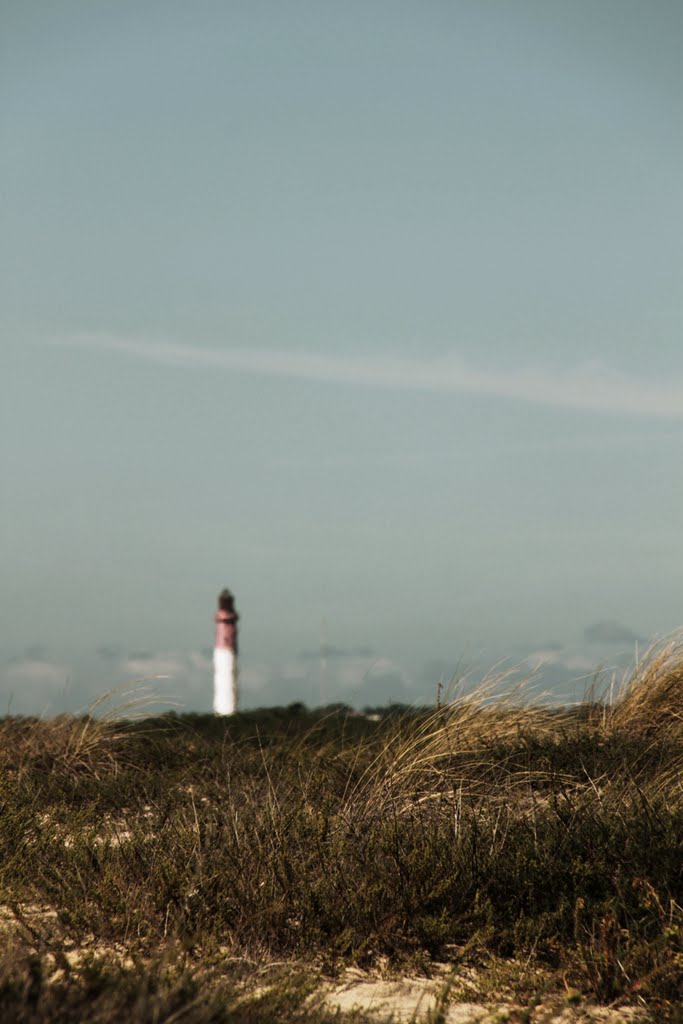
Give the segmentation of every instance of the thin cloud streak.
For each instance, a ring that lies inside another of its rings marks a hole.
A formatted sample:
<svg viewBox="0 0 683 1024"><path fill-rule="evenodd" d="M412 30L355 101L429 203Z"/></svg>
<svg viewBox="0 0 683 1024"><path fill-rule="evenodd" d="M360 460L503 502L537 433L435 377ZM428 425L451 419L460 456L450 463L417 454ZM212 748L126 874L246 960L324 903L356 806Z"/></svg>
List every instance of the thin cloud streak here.
<svg viewBox="0 0 683 1024"><path fill-rule="evenodd" d="M341 355L239 348L210 349L167 342L153 342L104 334L81 334L54 339L51 344L97 352L110 352L157 364L195 370L215 370L393 390L418 391L440 394L459 394L508 399L522 402L628 416L683 419L683 378L652 380L639 379L608 367L596 360L563 370L555 371L533 368L502 372L479 370L456 355L421 360L382 355Z"/></svg>

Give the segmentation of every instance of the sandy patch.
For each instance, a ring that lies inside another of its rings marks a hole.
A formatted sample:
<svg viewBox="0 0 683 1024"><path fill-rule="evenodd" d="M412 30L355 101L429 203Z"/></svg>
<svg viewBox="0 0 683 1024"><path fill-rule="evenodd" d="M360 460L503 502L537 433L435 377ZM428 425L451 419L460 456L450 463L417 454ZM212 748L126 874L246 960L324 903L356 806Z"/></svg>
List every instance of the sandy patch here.
<svg viewBox="0 0 683 1024"><path fill-rule="evenodd" d="M351 977L340 983L323 983L319 992L328 1006L346 1012L358 1009L387 1017L392 1015L397 1022L413 1020L418 1014L425 1017L436 1008L439 993L441 986L433 980L416 978L412 979L388 980Z"/></svg>
<svg viewBox="0 0 683 1024"><path fill-rule="evenodd" d="M380 979L363 974L359 971L350 971L340 980L333 982L323 982L316 991L316 998L321 997L328 1007L344 1013L358 1011L377 1017L378 1023L390 1021L394 1024L428 1024L438 1019L448 1024L515 1024L522 1020L529 1020L530 1024L635 1024L652 1020L645 1010L631 1007L619 1008L600 1007L584 1004L577 1006L563 1006L561 999L545 1000L531 1011L531 1015L527 1019L525 1008L517 1004L496 1002L486 1004L453 1000L448 1006L448 999L444 997L444 978L407 977L394 979ZM438 1018L439 1011L444 1015Z"/></svg>

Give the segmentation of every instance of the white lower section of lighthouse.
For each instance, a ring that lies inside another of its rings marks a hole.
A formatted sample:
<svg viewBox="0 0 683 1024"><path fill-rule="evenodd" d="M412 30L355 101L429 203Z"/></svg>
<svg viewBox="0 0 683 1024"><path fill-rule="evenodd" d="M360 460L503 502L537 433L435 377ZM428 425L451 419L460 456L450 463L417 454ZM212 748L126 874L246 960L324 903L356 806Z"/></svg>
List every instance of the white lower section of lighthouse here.
<svg viewBox="0 0 683 1024"><path fill-rule="evenodd" d="M221 715L231 715L237 710L237 660L233 651L226 648L214 648L214 696L213 707L214 713Z"/></svg>

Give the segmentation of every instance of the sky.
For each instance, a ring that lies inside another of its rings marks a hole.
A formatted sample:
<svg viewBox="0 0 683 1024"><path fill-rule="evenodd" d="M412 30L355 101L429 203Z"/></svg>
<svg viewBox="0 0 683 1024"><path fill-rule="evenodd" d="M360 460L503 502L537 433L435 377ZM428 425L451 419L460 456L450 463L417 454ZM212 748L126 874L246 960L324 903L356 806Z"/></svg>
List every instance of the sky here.
<svg viewBox="0 0 683 1024"><path fill-rule="evenodd" d="M239 612L242 706L341 701L358 706L434 701L439 684L513 667L562 698L580 695L595 670L627 666L653 638L668 636L683 623L683 345L683 134L683 6L676 0L376 2L286 2L4 0L0 12L0 475L2 483L0 713L43 714L83 710L106 693L112 706L130 691L160 708L210 709L212 620L218 590L230 586Z"/></svg>

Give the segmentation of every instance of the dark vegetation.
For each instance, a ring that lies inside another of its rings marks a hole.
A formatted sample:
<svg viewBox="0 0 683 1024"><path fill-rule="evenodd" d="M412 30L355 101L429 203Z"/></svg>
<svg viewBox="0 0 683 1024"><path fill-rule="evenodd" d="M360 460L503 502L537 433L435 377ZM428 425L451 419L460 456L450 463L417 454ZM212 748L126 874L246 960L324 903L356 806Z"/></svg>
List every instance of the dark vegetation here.
<svg viewBox="0 0 683 1024"><path fill-rule="evenodd" d="M351 964L429 973L433 961L473 965L525 960L591 999L612 1004L640 1002L656 1009L657 1019L679 1019L683 959L683 647L676 643L652 652L611 706L595 700L565 711L492 696L486 688L437 708L387 713L378 722L343 709L311 713L300 705L237 715L230 719L174 714L137 721L65 717L44 721L10 717L0 721L0 940L0 1020L5 1021L244 1021L340 1019L309 1000L317 978Z"/></svg>

